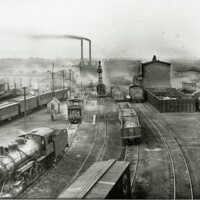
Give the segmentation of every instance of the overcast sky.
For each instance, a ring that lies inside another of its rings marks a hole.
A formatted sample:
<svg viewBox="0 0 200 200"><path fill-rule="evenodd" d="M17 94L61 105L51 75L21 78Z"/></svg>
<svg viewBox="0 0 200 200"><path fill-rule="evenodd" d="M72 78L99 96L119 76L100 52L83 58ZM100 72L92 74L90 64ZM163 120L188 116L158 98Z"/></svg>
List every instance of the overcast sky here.
<svg viewBox="0 0 200 200"><path fill-rule="evenodd" d="M200 59L200 0L0 0L0 57L80 57L80 41L61 39L44 39L40 40L32 39L28 35L41 35L45 34L56 35L70 34L87 37L92 40L92 49L93 57L98 58L108 58L115 57L136 59L141 58L150 59L154 53L161 59L174 58L191 58ZM88 57L87 44L85 41L85 57Z"/></svg>

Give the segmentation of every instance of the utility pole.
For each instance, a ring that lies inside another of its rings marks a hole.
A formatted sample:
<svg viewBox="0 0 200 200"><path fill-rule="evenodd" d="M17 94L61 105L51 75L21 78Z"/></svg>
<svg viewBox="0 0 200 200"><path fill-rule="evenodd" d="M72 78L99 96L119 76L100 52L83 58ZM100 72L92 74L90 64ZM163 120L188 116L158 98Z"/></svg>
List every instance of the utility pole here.
<svg viewBox="0 0 200 200"><path fill-rule="evenodd" d="M24 124L26 127L26 91L27 87L23 87L24 93Z"/></svg>
<svg viewBox="0 0 200 200"><path fill-rule="evenodd" d="M65 75L64 70L62 71L63 83L63 100L65 95L64 92L65 94L64 88L65 90L65 85L64 81Z"/></svg>
<svg viewBox="0 0 200 200"><path fill-rule="evenodd" d="M15 97L17 94L16 81L14 77L14 83L15 93Z"/></svg>
<svg viewBox="0 0 200 200"><path fill-rule="evenodd" d="M54 62L52 65L52 73L51 71L52 79L52 95L54 98L54 71L53 73L54 67Z"/></svg>
<svg viewBox="0 0 200 200"><path fill-rule="evenodd" d="M82 73L83 65L83 61L81 60L80 73L81 85L81 90L82 88Z"/></svg>
<svg viewBox="0 0 200 200"><path fill-rule="evenodd" d="M69 73L70 85L70 98L71 100L71 96L72 82L72 76L71 75L72 71L73 70L69 69Z"/></svg>

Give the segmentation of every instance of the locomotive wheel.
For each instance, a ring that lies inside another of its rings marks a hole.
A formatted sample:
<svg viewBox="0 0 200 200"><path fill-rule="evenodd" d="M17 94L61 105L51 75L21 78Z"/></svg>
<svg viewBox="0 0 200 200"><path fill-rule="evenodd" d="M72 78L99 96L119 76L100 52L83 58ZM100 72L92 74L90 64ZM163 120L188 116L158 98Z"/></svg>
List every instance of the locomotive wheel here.
<svg viewBox="0 0 200 200"><path fill-rule="evenodd" d="M38 174L37 175L37 170L36 169L32 167L30 170L29 174L31 181L37 178Z"/></svg>
<svg viewBox="0 0 200 200"><path fill-rule="evenodd" d="M29 185L30 184L30 180L31 180L30 176L28 172L25 172L24 175L24 180L26 185Z"/></svg>
<svg viewBox="0 0 200 200"><path fill-rule="evenodd" d="M39 175L43 174L44 170L44 168L42 164L40 164L37 166L37 170L38 174Z"/></svg>

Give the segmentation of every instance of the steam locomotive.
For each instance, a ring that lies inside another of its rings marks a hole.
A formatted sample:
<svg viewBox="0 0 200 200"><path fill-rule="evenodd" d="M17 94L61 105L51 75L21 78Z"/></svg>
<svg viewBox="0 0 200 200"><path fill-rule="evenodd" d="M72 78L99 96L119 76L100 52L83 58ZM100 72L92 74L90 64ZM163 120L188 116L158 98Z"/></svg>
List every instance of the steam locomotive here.
<svg viewBox="0 0 200 200"><path fill-rule="evenodd" d="M14 198L18 196L24 189L38 178L44 171L48 167L55 161L59 160L63 155L65 149L68 145L68 134L66 129L60 130L41 127L42 128L37 128L30 131L26 134L22 135L18 137L7 147L0 147L0 198Z"/></svg>

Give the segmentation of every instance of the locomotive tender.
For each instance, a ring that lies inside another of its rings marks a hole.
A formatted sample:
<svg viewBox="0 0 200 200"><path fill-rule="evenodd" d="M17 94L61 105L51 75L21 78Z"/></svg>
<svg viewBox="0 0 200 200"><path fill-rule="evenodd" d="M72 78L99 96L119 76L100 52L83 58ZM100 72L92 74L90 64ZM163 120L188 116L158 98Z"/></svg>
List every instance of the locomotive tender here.
<svg viewBox="0 0 200 200"><path fill-rule="evenodd" d="M42 128L37 128L30 131L25 134L20 136L15 139L15 141L6 147L0 147L0 186L1 190L0 197L3 198L14 198L18 196L25 188L39 177L43 173L45 168L46 168L55 161L60 159L64 153L65 149L68 145L68 134L66 129L60 130L41 127Z"/></svg>

